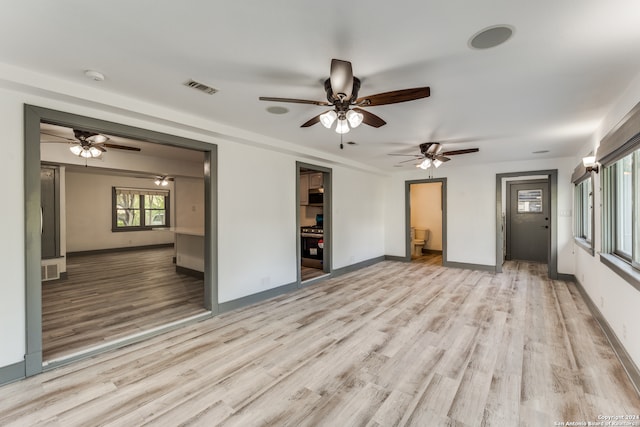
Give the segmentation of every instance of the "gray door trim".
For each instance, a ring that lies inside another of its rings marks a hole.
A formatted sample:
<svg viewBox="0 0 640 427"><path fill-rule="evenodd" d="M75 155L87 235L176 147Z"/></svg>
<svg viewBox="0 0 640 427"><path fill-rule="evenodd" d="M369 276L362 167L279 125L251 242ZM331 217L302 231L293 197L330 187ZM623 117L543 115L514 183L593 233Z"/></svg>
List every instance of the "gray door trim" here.
<svg viewBox="0 0 640 427"><path fill-rule="evenodd" d="M40 259L41 255L40 228L40 122L44 122L72 127L78 127L96 132L117 135L159 144L170 145L202 151L205 155L204 169L205 199L205 308L211 311L210 316L218 313L218 272L217 187L217 145L117 123L25 104L24 115L25 155L24 161L25 201L25 268L26 302L26 332L25 376L34 375L43 371L42 344L42 308Z"/></svg>
<svg viewBox="0 0 640 427"><path fill-rule="evenodd" d="M550 233L548 255L549 253L548 272L548 277L554 279L558 279L557 262L557 192L558 170L553 168L552 170L539 170L496 174L496 262L495 271L498 273L502 272L502 265L504 261L503 250L503 242L504 230L502 230L502 187L503 179L508 178L534 176L539 176L543 175L547 176L549 186L550 214L549 221Z"/></svg>
<svg viewBox="0 0 640 427"><path fill-rule="evenodd" d="M410 186L414 184L437 183L442 183L442 191L441 195L442 199L442 254L443 266L448 266L447 249L447 177L444 178L435 178L405 181L405 254L404 261L411 261L411 222L410 199Z"/></svg>
<svg viewBox="0 0 640 427"><path fill-rule="evenodd" d="M299 211L300 207L300 173L301 169L309 169L323 173L323 185L324 189L323 208L323 239L324 243L323 256L323 272L327 274L332 274L332 176L332 169L302 162L296 160L296 183L295 188L296 230L295 234L296 238L296 258L297 278L298 288L302 287L301 274L301 261L300 222L300 215Z"/></svg>

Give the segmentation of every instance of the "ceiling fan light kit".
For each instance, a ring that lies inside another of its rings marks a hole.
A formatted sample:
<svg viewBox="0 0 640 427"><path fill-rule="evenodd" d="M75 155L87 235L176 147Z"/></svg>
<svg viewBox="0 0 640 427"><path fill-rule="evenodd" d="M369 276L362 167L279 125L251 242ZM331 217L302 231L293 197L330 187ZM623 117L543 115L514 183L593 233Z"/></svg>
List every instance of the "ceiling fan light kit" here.
<svg viewBox="0 0 640 427"><path fill-rule="evenodd" d="M160 186L166 186L169 184L167 178L168 177L159 177L154 181L155 185Z"/></svg>
<svg viewBox="0 0 640 427"><path fill-rule="evenodd" d="M75 155L86 159L91 158L97 158L102 155L102 151L97 148L93 146L72 145L69 148L71 152Z"/></svg>

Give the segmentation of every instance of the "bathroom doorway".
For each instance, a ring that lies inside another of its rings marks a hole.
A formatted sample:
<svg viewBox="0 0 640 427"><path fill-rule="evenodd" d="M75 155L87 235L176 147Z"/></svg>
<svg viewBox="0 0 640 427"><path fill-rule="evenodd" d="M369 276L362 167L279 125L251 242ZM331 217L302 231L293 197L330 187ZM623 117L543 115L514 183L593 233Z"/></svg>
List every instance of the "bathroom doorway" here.
<svg viewBox="0 0 640 427"><path fill-rule="evenodd" d="M406 234L406 260L436 263L442 265L446 256L446 179L430 179L407 182L406 189L407 208L406 223L407 227Z"/></svg>

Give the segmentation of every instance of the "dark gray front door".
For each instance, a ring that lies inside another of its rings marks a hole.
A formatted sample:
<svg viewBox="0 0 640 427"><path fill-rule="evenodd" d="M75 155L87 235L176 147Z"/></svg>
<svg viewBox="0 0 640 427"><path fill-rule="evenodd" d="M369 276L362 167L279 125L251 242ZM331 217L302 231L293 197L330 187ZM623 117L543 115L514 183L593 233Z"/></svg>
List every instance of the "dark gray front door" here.
<svg viewBox="0 0 640 427"><path fill-rule="evenodd" d="M517 181L508 183L507 234L507 259L543 262L548 262L549 234L549 201L548 180L537 180L533 181Z"/></svg>

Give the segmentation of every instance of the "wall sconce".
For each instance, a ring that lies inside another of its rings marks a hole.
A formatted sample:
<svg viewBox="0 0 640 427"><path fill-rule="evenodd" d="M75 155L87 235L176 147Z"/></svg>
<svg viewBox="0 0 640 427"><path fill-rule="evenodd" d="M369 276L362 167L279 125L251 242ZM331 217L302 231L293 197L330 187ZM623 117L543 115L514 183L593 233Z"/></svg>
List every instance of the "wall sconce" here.
<svg viewBox="0 0 640 427"><path fill-rule="evenodd" d="M582 159L584 167L585 167L587 172L593 172L598 173L599 171L599 166L596 162L596 160L595 156L591 155L592 156L587 156Z"/></svg>

